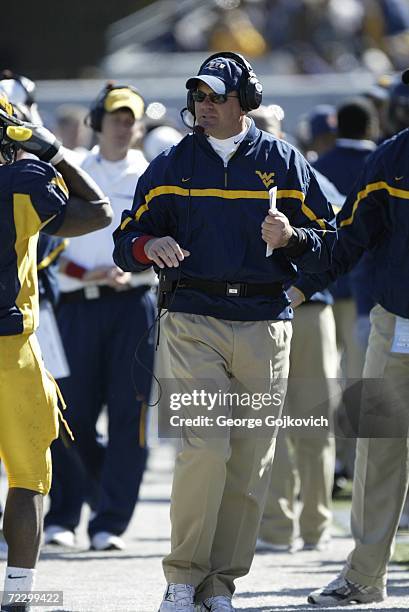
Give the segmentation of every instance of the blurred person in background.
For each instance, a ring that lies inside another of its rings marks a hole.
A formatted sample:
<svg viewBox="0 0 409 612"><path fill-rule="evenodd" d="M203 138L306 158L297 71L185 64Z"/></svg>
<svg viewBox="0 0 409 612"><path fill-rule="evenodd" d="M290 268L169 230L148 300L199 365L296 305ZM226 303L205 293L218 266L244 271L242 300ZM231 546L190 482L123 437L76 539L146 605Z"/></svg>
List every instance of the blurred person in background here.
<svg viewBox="0 0 409 612"><path fill-rule="evenodd" d="M250 112L249 115L254 121L256 125L259 129L270 133L280 139L284 139L285 135L282 129L282 124L285 114L283 109L280 105L272 104L270 105L260 105L260 107Z"/></svg>
<svg viewBox="0 0 409 612"><path fill-rule="evenodd" d="M409 93L408 88L401 80L400 76L394 76L388 89L388 100L385 135L385 138L389 138L409 126Z"/></svg>
<svg viewBox="0 0 409 612"><path fill-rule="evenodd" d="M379 130L378 143L387 138L388 130L389 90L393 82L393 75L383 74L378 77L371 87L369 87L366 91L362 92L362 95L370 100L374 106L378 114Z"/></svg>
<svg viewBox="0 0 409 612"><path fill-rule="evenodd" d="M330 149L334 145L336 137L336 111L335 107L325 104L321 104L316 106L308 113L300 118L296 128L296 135L299 147L310 163L314 163L318 157Z"/></svg>
<svg viewBox="0 0 409 612"><path fill-rule="evenodd" d="M183 134L174 127L166 125L154 127L149 131L147 132L143 140L143 146L142 144L143 151L148 162L152 161L156 157L171 146L176 145L183 138Z"/></svg>
<svg viewBox="0 0 409 612"><path fill-rule="evenodd" d="M401 68L409 51L409 8L406 0L284 0L214 0L214 2L202 3L189 12L178 14L170 24L169 31L148 42L148 47L157 51L158 47L179 51L199 51L207 49L219 49L234 48L253 57L261 57L273 51L271 59L278 74L300 73L305 74L354 73L365 69L378 73Z"/></svg>
<svg viewBox="0 0 409 612"><path fill-rule="evenodd" d="M262 33L254 25L244 9L237 8L233 10L222 10L212 30L209 35L209 40L208 47L211 52L213 50L226 51L233 49L250 57L253 58L265 55L268 49Z"/></svg>
<svg viewBox="0 0 409 612"><path fill-rule="evenodd" d="M153 364L153 329L148 333L154 321L155 311L151 288L154 276L152 271L131 274L118 268L112 260L112 239L110 231L101 231L84 240L80 238L71 240L60 266L61 291L58 320L71 375L60 382L68 407L69 418L76 433L76 446L67 448L59 441L52 447L56 475L50 492L51 502L49 511L45 518L45 544L74 546L74 531L79 524L83 501L89 501L94 512L87 526L92 548L96 550L124 549L124 543L121 537L130 522L137 500L147 458L145 430L147 405L150 393ZM115 86L109 82L91 106L88 121L98 140L98 145L83 159L82 166L109 195L117 223L124 207L132 200L138 179L147 167L147 162L140 150L132 149L142 133L141 125L144 113L144 99L131 85ZM96 429L96 423L105 404L108 417L108 440L104 443ZM135 354L137 344L139 348L136 361Z"/></svg>
<svg viewBox="0 0 409 612"><path fill-rule="evenodd" d="M379 55L381 52L390 63L389 69L395 69L399 70L405 67L407 63L407 57L409 53L409 6L407 0L366 0L364 17L362 27L361 37L366 49L373 50L377 50ZM379 68L382 57L378 57L377 67L373 66L369 63L369 68Z"/></svg>
<svg viewBox="0 0 409 612"><path fill-rule="evenodd" d="M328 429L313 436L306 435L299 431L294 436L280 430L277 437L275 456L270 484L257 542L257 550L268 550L274 552L303 550L324 550L329 544L332 519L331 498L334 477L335 443L332 430ZM310 415L321 405L320 412L331 422L335 405L331 397L337 372L337 353L334 317L332 311L332 297L327 290L313 295L310 301L296 311L292 324L293 328L290 356L289 384L284 412L295 418ZM284 115L283 109L277 105L261 106L250 114L259 129L264 129L280 139L284 136L281 126ZM297 509L298 494L302 505L300 513ZM326 188L329 181L324 178ZM308 350L308 359L304 358Z"/></svg>
<svg viewBox="0 0 409 612"><path fill-rule="evenodd" d="M340 356L341 377L346 387L343 404L338 407L337 422L341 435L338 439L337 446L338 457L335 481L337 493L337 483L343 483L342 478L352 478L355 453L355 442L354 433L358 415L350 404L348 387L361 379L369 331L369 313L374 304L372 294L373 273L371 269L371 255L367 252L351 272L338 278L330 288L334 301L333 309L336 323L337 343ZM379 137L379 122L377 112L371 101L363 97L356 97L342 101L337 110L337 138L334 146L314 162L314 167L331 180L343 194L348 195L361 171L367 158L376 148L376 143Z"/></svg>
<svg viewBox="0 0 409 612"><path fill-rule="evenodd" d="M173 35L177 50L188 51L211 50L227 50L233 48L252 57L264 56L268 49L262 30L263 19L257 18L262 12L262 3L257 7L253 1L250 12L246 2L239 0L216 0L213 2L204 4L190 11L177 20L173 27Z"/></svg>
<svg viewBox="0 0 409 612"><path fill-rule="evenodd" d="M76 104L64 104L57 107L55 113L55 130L64 147L78 154L77 158L80 163L88 152L90 146L92 134L91 130L87 128L84 122L88 112L86 107Z"/></svg>

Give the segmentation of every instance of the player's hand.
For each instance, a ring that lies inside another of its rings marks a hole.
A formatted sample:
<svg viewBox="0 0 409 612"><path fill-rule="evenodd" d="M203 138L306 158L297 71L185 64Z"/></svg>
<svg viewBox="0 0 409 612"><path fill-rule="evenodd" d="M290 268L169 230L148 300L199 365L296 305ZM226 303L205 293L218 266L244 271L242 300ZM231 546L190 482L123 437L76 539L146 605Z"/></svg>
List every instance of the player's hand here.
<svg viewBox="0 0 409 612"><path fill-rule="evenodd" d="M43 126L35 125L27 122L23 122L12 117L8 117L6 132L6 137L20 148L29 153L36 155L41 160L55 164L59 163L63 159L62 144L48 129Z"/></svg>
<svg viewBox="0 0 409 612"><path fill-rule="evenodd" d="M150 240L145 244L144 249L146 256L154 262L159 268L170 267L179 267L179 262L183 261L185 257L189 256L190 252L181 248L177 242L171 236L165 236L167 237L155 238Z"/></svg>
<svg viewBox="0 0 409 612"><path fill-rule="evenodd" d="M271 210L265 218L261 226L262 239L273 249L285 247L293 234L293 231L290 223L287 217L281 212L277 210Z"/></svg>
<svg viewBox="0 0 409 612"><path fill-rule="evenodd" d="M286 290L286 293L291 303L291 307L295 309L296 308L302 303L305 301L305 297L303 293L298 289L294 286L291 286L290 288Z"/></svg>

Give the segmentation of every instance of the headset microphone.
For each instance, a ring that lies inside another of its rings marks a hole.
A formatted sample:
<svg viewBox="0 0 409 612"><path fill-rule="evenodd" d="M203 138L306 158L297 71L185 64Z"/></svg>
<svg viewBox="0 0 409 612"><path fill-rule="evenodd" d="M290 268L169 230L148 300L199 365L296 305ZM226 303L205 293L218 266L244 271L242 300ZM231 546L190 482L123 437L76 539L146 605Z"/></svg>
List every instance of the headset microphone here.
<svg viewBox="0 0 409 612"><path fill-rule="evenodd" d="M195 119L187 107L185 107L181 109L180 114L181 119L183 123L187 128L191 130L194 129L195 125L194 120ZM191 124L187 122L186 117L189 114L192 119L193 119L193 123Z"/></svg>

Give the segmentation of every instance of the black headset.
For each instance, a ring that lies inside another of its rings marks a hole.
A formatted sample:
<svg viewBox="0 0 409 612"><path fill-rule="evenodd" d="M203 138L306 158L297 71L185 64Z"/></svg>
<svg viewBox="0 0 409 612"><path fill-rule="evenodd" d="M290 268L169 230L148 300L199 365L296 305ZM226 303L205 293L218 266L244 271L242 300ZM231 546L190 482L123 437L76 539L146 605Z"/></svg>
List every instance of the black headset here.
<svg viewBox="0 0 409 612"><path fill-rule="evenodd" d="M142 100L143 106L143 113L145 108L145 100L137 89L129 85L115 85L112 83L107 83L96 99L93 103L87 115L84 120L85 125L89 126L93 130L101 133L103 116L106 111L105 106L105 102L107 97L110 92L116 89L127 89L134 93Z"/></svg>
<svg viewBox="0 0 409 612"><path fill-rule="evenodd" d="M260 105L262 101L262 85L249 62L241 55L233 52L219 52L211 55L201 64L197 76L199 76L201 71L207 63L213 59L221 57L232 60L241 67L244 73L240 81L238 94L240 105L243 111L248 112L257 109ZM195 117L195 108L192 94L192 90L188 90L187 95L187 101L186 106L190 113Z"/></svg>

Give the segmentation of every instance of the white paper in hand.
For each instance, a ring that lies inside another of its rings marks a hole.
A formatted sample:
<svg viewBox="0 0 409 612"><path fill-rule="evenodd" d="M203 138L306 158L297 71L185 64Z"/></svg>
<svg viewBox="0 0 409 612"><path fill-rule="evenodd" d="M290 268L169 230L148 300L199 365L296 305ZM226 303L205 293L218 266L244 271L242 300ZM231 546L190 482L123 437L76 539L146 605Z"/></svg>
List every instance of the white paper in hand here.
<svg viewBox="0 0 409 612"><path fill-rule="evenodd" d="M276 210L276 202L277 190L277 186L273 187L269 190L269 200L270 204L269 206L269 210ZM272 256L273 250L268 244L266 247L266 257Z"/></svg>

